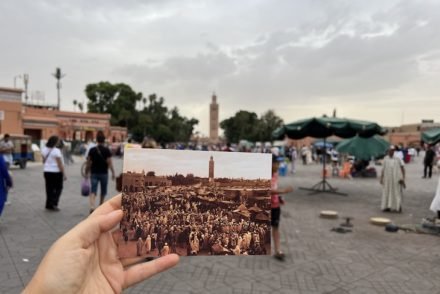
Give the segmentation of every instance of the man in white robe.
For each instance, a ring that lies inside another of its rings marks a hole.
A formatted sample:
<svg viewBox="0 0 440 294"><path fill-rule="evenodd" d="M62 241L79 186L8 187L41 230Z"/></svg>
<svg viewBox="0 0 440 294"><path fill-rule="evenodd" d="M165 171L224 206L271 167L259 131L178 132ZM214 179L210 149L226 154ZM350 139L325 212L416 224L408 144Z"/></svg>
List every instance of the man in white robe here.
<svg viewBox="0 0 440 294"><path fill-rule="evenodd" d="M148 254L150 253L151 249L151 239L150 235L148 235L145 242L146 252Z"/></svg>
<svg viewBox="0 0 440 294"><path fill-rule="evenodd" d="M440 177L439 180L437 187L436 193L434 198L429 209L435 213L437 213L437 218L440 219Z"/></svg>
<svg viewBox="0 0 440 294"><path fill-rule="evenodd" d="M405 175L404 162L399 158L394 155L395 147L391 146L388 152L383 161L383 166L380 181L383 188L381 207L382 211L390 211L401 212L402 208L402 191L405 186Z"/></svg>

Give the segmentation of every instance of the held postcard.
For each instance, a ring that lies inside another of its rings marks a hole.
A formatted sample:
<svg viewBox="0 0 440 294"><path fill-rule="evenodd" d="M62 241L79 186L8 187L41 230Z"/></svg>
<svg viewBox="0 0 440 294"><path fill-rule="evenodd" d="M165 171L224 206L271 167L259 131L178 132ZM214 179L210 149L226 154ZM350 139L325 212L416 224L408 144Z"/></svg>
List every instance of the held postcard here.
<svg viewBox="0 0 440 294"><path fill-rule="evenodd" d="M155 257L175 253L181 256L211 255L270 255L270 229L271 154L167 150L160 149L125 149L122 184L122 207L124 214L118 235L119 257Z"/></svg>

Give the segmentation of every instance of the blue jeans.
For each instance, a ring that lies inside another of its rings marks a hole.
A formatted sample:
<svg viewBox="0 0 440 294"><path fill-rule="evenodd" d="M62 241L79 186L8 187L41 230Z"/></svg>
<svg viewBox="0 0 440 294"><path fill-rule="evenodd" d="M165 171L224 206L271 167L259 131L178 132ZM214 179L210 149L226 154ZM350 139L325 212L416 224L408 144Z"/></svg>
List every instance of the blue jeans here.
<svg viewBox="0 0 440 294"><path fill-rule="evenodd" d="M105 197L107 194L108 178L108 174L91 174L91 193L95 195L97 195L98 185L100 182L101 190L101 197Z"/></svg>

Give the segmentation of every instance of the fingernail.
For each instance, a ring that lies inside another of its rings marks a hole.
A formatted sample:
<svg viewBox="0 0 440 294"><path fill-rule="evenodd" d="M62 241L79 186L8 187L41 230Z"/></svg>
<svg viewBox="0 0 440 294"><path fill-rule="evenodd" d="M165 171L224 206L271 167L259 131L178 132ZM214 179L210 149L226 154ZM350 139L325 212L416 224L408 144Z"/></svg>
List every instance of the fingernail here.
<svg viewBox="0 0 440 294"><path fill-rule="evenodd" d="M113 211L106 216L110 217L114 217L120 214L121 210L116 210L114 211Z"/></svg>

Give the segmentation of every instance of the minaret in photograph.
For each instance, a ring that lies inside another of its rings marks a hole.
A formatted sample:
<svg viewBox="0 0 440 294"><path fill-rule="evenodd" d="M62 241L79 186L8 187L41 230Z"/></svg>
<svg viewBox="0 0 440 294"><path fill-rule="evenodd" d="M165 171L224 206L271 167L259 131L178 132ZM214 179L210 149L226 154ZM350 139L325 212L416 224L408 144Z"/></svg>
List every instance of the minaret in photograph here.
<svg viewBox="0 0 440 294"><path fill-rule="evenodd" d="M217 102L217 97L214 92L212 96L212 101L210 105L210 124L209 137L211 141L218 141L219 135L218 136L219 130L218 132L219 126L219 106Z"/></svg>
<svg viewBox="0 0 440 294"><path fill-rule="evenodd" d="M209 166L209 182L214 182L214 163L213 156L210 157Z"/></svg>

